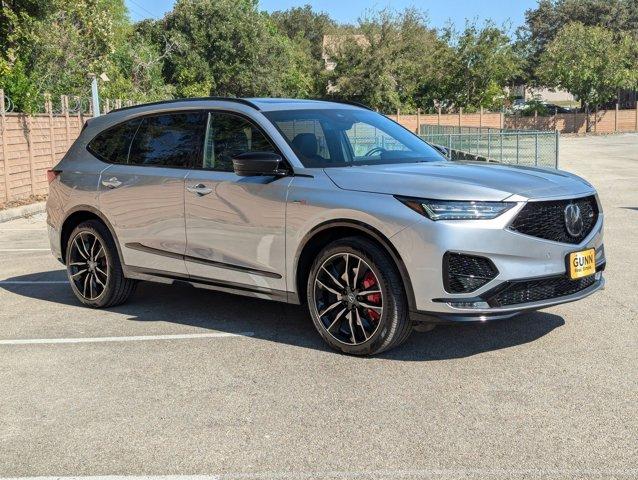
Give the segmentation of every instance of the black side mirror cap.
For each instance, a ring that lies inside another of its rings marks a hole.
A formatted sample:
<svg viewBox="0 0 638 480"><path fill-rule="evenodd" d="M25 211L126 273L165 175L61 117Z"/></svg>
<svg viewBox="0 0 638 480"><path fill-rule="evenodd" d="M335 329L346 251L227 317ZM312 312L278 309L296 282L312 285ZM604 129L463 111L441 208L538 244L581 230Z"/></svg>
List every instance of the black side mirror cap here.
<svg viewBox="0 0 638 480"><path fill-rule="evenodd" d="M430 145L446 157L450 158L449 157L449 152L448 148L435 144L430 144Z"/></svg>
<svg viewBox="0 0 638 480"><path fill-rule="evenodd" d="M281 156L275 153L269 152L249 151L233 156L232 158L234 173L239 176L284 176L289 172L282 168L283 164L283 160Z"/></svg>

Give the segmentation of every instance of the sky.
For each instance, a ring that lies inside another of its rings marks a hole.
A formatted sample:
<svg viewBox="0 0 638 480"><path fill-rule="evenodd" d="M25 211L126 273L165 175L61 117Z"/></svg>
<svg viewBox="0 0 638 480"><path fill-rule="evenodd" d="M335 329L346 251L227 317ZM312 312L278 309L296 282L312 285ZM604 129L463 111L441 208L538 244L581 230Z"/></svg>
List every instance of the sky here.
<svg viewBox="0 0 638 480"><path fill-rule="evenodd" d="M525 10L535 7L538 0L398 0L260 0L260 8L268 11L283 10L296 6L311 4L316 11L324 11L340 23L355 23L362 13L371 9L379 10L388 7L401 10L406 7L416 7L427 12L432 27L443 27L450 21L459 27L463 26L466 19L476 19L480 22L487 19L492 19L498 26L507 25L514 29L523 23ZM131 14L131 18L135 21L145 18L161 18L167 11L171 10L175 0L125 0Z"/></svg>

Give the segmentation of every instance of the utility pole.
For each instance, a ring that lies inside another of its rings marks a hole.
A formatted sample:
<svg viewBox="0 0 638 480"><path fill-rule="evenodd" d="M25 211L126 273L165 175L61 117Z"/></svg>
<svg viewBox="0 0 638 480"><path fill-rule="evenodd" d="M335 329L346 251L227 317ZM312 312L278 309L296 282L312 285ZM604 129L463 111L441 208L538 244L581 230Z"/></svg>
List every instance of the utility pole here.
<svg viewBox="0 0 638 480"><path fill-rule="evenodd" d="M89 73L88 75L91 80L92 104L93 113L94 117L100 116L99 92L98 91L97 75L93 73ZM99 75L101 80L105 82L109 81L108 76L104 73Z"/></svg>

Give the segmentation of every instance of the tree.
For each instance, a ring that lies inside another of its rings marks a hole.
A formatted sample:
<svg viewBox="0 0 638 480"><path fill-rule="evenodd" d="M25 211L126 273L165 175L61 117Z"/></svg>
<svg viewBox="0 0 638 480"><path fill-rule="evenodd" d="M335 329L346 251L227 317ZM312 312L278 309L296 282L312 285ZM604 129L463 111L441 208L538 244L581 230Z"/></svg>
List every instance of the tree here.
<svg viewBox="0 0 638 480"><path fill-rule="evenodd" d="M164 19L163 26L176 48L169 56L164 72L169 83L175 86L177 95L186 97L208 95L235 96L281 96L287 94L306 96L312 89L312 79L309 71L303 69L304 64L288 38L280 33L267 16L257 10L257 2L253 0L179 0L172 11Z"/></svg>
<svg viewBox="0 0 638 480"><path fill-rule="evenodd" d="M302 7L296 7L283 11L276 11L272 13L270 18L280 32L288 37L295 52L295 57L299 64L298 68L313 79L310 95L314 97L325 97L328 79L324 68L323 49L323 37L336 29L336 23L325 13L316 13L309 4Z"/></svg>
<svg viewBox="0 0 638 480"><path fill-rule="evenodd" d="M332 95L361 102L383 111L392 111L398 108L412 109L417 106L414 101L420 82L430 68L429 59L438 42L435 32L428 27L425 15L416 9L407 9L399 13L388 10L384 10L374 15L360 20L356 35L350 33L332 37L332 45L327 45L329 58L336 63L332 76Z"/></svg>
<svg viewBox="0 0 638 480"><path fill-rule="evenodd" d="M590 106L604 103L614 98L619 89L636 87L636 79L638 64L635 42L631 36L625 33L615 33L602 27L594 26L586 26L580 23L571 23L564 27L549 45L541 57L537 75L547 86L565 89L573 94L587 111Z"/></svg>
<svg viewBox="0 0 638 480"><path fill-rule="evenodd" d="M429 102L436 101L444 108L454 106L475 109L482 107L496 108L502 105L505 96L504 87L520 72L520 62L513 49L509 38L504 31L489 23L480 29L475 23L468 23L463 31L458 33L448 26L443 33L444 47L438 48L432 58L434 75L430 76L421 86L420 95Z"/></svg>
<svg viewBox="0 0 638 480"><path fill-rule="evenodd" d="M42 110L45 92L51 93L54 99L63 94L88 96L89 86L88 73L106 73L113 81L104 85L101 93L105 96L118 96L140 100L164 97L169 93L163 86L161 70L153 59L162 58L162 53L155 51L153 46L132 30L123 0L54 0L47 2L18 0L10 2L2 2L1 14L5 22L0 30L0 41L4 55L0 55L0 88L4 88L19 110L29 112Z"/></svg>
<svg viewBox="0 0 638 480"><path fill-rule="evenodd" d="M315 60L322 60L323 48L323 36L333 31L336 27L336 23L328 14L315 12L309 4L302 7L294 7L284 11L276 11L271 14L271 19L280 31L293 41L301 41L307 43L304 46Z"/></svg>
<svg viewBox="0 0 638 480"><path fill-rule="evenodd" d="M542 54L564 26L570 23L577 22L587 26L600 26L615 32L624 32L638 34L638 2L634 0L540 0L536 8L525 12L525 23L518 31L517 47L526 59L526 80L538 84L538 79L535 75Z"/></svg>

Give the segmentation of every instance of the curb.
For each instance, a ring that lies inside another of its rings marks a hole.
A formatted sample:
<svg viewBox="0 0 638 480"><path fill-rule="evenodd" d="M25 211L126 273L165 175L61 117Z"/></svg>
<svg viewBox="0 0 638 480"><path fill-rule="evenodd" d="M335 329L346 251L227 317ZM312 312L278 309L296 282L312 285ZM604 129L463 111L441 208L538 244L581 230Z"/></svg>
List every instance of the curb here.
<svg viewBox="0 0 638 480"><path fill-rule="evenodd" d="M5 210L0 210L0 223L6 222L12 220L44 212L46 208L46 202L40 202L32 204L17 207L9 208Z"/></svg>

